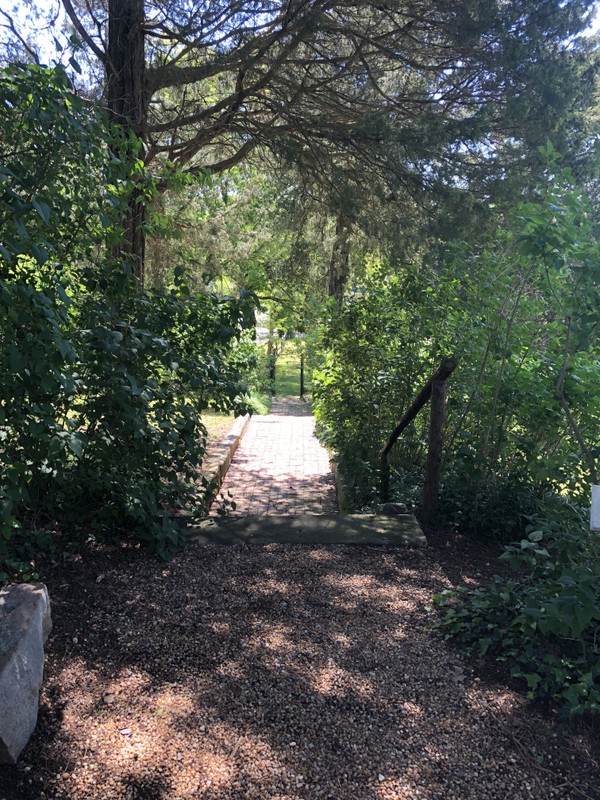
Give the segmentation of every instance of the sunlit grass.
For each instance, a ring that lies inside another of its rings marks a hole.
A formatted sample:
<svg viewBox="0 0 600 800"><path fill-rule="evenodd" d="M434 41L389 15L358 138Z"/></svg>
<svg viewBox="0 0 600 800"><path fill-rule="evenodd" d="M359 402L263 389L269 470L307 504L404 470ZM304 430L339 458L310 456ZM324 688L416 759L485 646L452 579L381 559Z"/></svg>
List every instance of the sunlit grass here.
<svg viewBox="0 0 600 800"><path fill-rule="evenodd" d="M276 396L294 396L298 397L300 394L300 371L301 357L295 342L287 342L284 351L278 358L276 363L275 378L275 392ZM304 388L305 395L311 391L308 372L305 367Z"/></svg>

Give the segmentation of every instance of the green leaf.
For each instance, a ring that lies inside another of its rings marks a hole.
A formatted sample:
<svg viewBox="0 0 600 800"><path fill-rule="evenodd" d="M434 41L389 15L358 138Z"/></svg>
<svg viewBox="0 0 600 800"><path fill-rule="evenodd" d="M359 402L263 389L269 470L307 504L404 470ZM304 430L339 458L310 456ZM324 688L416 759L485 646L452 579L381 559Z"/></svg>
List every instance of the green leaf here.
<svg viewBox="0 0 600 800"><path fill-rule="evenodd" d="M483 638L479 639L479 653L480 657L484 657L487 654L488 650L492 643L492 639L488 637Z"/></svg>
<svg viewBox="0 0 600 800"><path fill-rule="evenodd" d="M49 206L44 202L39 200L34 197L32 200L32 203L38 214L47 226L49 223L51 214Z"/></svg>
<svg viewBox="0 0 600 800"><path fill-rule="evenodd" d="M74 455L81 459L83 455L83 442L78 434L74 434L69 437L68 442L69 448Z"/></svg>
<svg viewBox="0 0 600 800"><path fill-rule="evenodd" d="M30 247L32 254L38 263L42 265L46 263L48 259L48 252L42 247L31 243Z"/></svg>
<svg viewBox="0 0 600 800"><path fill-rule="evenodd" d="M526 681L528 687L530 691L530 695L533 696L537 687L540 683L542 679L541 675L537 673L526 673L522 676Z"/></svg>
<svg viewBox="0 0 600 800"><path fill-rule="evenodd" d="M591 621L595 618L597 611L596 607L593 605L588 605L584 606L576 605L573 610L574 619L571 623L571 627L574 637L580 637Z"/></svg>

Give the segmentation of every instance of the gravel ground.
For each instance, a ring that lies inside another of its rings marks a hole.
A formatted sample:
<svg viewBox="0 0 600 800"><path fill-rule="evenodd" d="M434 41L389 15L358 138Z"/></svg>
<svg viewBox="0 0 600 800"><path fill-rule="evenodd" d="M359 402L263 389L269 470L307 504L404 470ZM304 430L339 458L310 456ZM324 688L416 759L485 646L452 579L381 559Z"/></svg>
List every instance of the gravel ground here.
<svg viewBox="0 0 600 800"><path fill-rule="evenodd" d="M431 630L430 594L459 582L476 583L490 567L490 554L460 542L418 552L378 547L272 545L223 547L193 545L167 565L127 550L76 555L47 570L55 626L50 639L38 727L17 767L0 767L0 800L99 799L310 800L500 800L600 798L597 732L589 727L570 728L538 713L518 693L472 669Z"/></svg>

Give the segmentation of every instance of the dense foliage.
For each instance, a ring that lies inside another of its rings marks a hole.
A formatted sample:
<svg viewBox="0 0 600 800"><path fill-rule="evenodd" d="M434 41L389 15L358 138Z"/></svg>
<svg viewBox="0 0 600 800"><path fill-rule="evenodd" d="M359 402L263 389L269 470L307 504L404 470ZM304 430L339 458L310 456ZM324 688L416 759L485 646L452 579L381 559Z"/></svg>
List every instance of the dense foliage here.
<svg viewBox="0 0 600 800"><path fill-rule="evenodd" d="M597 394L599 301L597 290L600 260L591 207L571 182L569 172L558 168L558 156L548 147L547 155L551 162L545 199L518 207L508 230L501 230L484 250L474 254L461 245L429 269L416 270L373 261L362 284L330 315L323 338L324 360L315 382L316 414L324 440L338 454L358 506L374 500L378 488L377 454L416 393L443 356L453 354L459 359L459 370L450 378L442 506L445 519L480 534L507 539L522 532L524 516L533 512L548 492L565 493L580 501L588 498L600 446L600 399ZM416 500L426 452L428 416L424 412L400 438L395 455L398 499Z"/></svg>
<svg viewBox="0 0 600 800"><path fill-rule="evenodd" d="M468 591L464 586L456 592L447 591L434 597L436 604L445 610L439 625L448 638L452 638L475 656L492 658L527 688L528 696L556 704L562 713L569 716L600 712L600 645L597 637L600 627L600 543L596 534L585 531L586 523L564 502L546 508L551 517L534 517L527 528L527 536L516 544L507 547L502 557L515 571L515 577L507 578L496 576L488 587Z"/></svg>
<svg viewBox="0 0 600 800"><path fill-rule="evenodd" d="M197 474L204 450L204 431L199 413L208 406L231 408L239 402L244 389L235 344L244 325L244 311L250 312L249 301L189 292L181 269L175 271L174 283L159 291L140 292L128 263L112 259L110 243L119 239L119 212L133 180L151 197L152 189L140 162L119 157L122 143L107 134L103 118L71 92L65 71L15 67L0 75L0 226L3 234L0 255L0 470L0 565L13 572L19 560L31 558L39 546L53 544L49 532L80 531L81 536L125 533L133 541L141 541L163 557L179 545L182 532L166 513L169 508L202 506L202 486Z"/></svg>
<svg viewBox="0 0 600 800"><path fill-rule="evenodd" d="M44 58L52 49L43 20L52 26L57 50L65 61L73 51L82 63L86 91L104 99L111 123L123 125L143 141L143 159L159 173L167 162L192 175L224 172L254 156L294 167L337 224L343 240L369 215L373 203L394 207L394 215L407 219L416 207L437 218L441 206L456 208L466 188L479 196L492 192L496 198L526 181L532 167L530 156L547 134L578 148L580 113L594 87L584 32L594 5L587 0L532 0L510 3L487 0L452 0L432 7L430 3L401 0L388 6L365 0L331 4L328 0L293 1L190 0L182 4L140 0L63 0L66 22L46 3L30 0L27 14L10 16L5 42L0 28L0 57ZM127 234L119 245L143 280L145 265L145 219L135 199L124 212ZM330 268L330 291L341 293L348 275L342 241Z"/></svg>

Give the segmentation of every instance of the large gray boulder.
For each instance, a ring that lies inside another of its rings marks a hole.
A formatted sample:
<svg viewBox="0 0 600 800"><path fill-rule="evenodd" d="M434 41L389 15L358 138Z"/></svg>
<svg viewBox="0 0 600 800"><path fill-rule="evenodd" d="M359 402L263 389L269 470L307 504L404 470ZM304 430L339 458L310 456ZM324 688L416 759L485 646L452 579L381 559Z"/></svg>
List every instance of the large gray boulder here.
<svg viewBox="0 0 600 800"><path fill-rule="evenodd" d="M48 592L44 584L21 584L8 587L0 592L0 764L14 764L28 741L36 726L40 690L43 676L44 658L44 644L52 627Z"/></svg>

